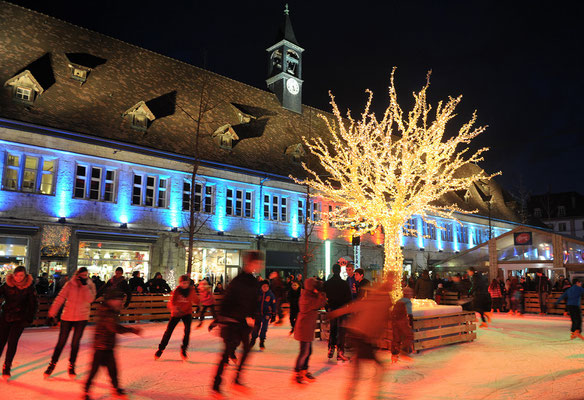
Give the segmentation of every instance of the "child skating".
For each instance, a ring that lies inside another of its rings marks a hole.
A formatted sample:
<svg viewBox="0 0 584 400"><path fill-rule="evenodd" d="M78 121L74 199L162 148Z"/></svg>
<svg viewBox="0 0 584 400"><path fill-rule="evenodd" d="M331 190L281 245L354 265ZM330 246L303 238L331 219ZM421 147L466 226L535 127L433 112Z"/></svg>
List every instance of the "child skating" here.
<svg viewBox="0 0 584 400"><path fill-rule="evenodd" d="M108 370L109 375L114 389L114 397L121 399L126 399L127 397L123 389L119 387L116 361L114 351L116 343L116 334L129 333L140 334L141 328L125 327L119 324L118 316L123 305L124 293L114 288L106 291L104 298L104 302L99 308L97 320L95 328L94 351L92 366L84 390L84 400L90 400L89 394L92 382L100 366L105 366Z"/></svg>
<svg viewBox="0 0 584 400"><path fill-rule="evenodd" d="M257 310L257 314L255 317L255 322L250 344L250 347L253 347L259 335L260 341L260 349L265 350L265 344L266 336L270 320L274 320L276 313L276 300L274 294L270 289L269 281L265 280L261 282L260 291L258 297Z"/></svg>
<svg viewBox="0 0 584 400"><path fill-rule="evenodd" d="M193 309L193 305L199 304L199 299L188 275L182 275L179 279L179 285L172 293L168 306L171 311L171 318L168 323L166 330L155 354L155 360L159 359L164 351L177 324L182 320L184 327L184 335L180 353L183 360L188 359L187 351L189 343Z"/></svg>

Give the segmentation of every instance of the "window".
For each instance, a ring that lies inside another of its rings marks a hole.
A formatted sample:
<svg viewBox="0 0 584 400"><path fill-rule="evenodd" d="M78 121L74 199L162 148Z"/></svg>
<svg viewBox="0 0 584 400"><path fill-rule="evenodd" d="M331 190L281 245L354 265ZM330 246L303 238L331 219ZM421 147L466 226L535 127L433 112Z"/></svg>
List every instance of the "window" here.
<svg viewBox="0 0 584 400"><path fill-rule="evenodd" d="M425 222L427 221L422 221L423 236L429 239L434 240L436 239L436 226L431 223Z"/></svg>
<svg viewBox="0 0 584 400"><path fill-rule="evenodd" d="M72 73L74 78L84 81L86 80L87 75L87 71L79 68L73 68Z"/></svg>
<svg viewBox="0 0 584 400"><path fill-rule="evenodd" d="M558 223L558 231L563 232L565 232L567 230L566 227L566 223L562 222L560 223Z"/></svg>
<svg viewBox="0 0 584 400"><path fill-rule="evenodd" d="M453 228L452 224L448 223L442 227L441 232L441 237L442 241L448 242L452 242L453 240Z"/></svg>
<svg viewBox="0 0 584 400"><path fill-rule="evenodd" d="M414 218L410 218L404 225L403 230L403 235L406 236L414 236L415 234L416 226L416 222Z"/></svg>
<svg viewBox="0 0 584 400"><path fill-rule="evenodd" d="M138 113L133 115L132 123L132 127L139 130L145 130L147 129L148 119L146 115L141 113Z"/></svg>
<svg viewBox="0 0 584 400"><path fill-rule="evenodd" d="M73 195L74 198L98 201L115 202L115 182L116 172L114 169L110 169L98 166L78 165L76 167L76 171Z"/></svg>
<svg viewBox="0 0 584 400"><path fill-rule="evenodd" d="M313 202L312 205L312 218L311 216L312 221L320 221L321 217L321 203L317 202Z"/></svg>
<svg viewBox="0 0 584 400"><path fill-rule="evenodd" d="M185 179L183 182L183 189L182 206L182 210L184 211L188 211L190 210L191 202L191 184L190 180Z"/></svg>
<svg viewBox="0 0 584 400"><path fill-rule="evenodd" d="M566 210L565 206L561 205L562 206L558 206L558 216L560 216L561 217L566 215Z"/></svg>
<svg viewBox="0 0 584 400"><path fill-rule="evenodd" d="M240 189L234 189L228 188L226 195L226 215L235 216L242 216L248 218L253 218L253 191L244 190Z"/></svg>
<svg viewBox="0 0 584 400"><path fill-rule="evenodd" d="M213 195L214 193L214 186L204 183L195 183L195 189L194 208L196 212L213 213L214 205ZM184 180L183 187L183 211L189 211L191 202L190 200L191 192L191 185L190 180Z"/></svg>
<svg viewBox="0 0 584 400"><path fill-rule="evenodd" d="M15 98L19 100L28 101L32 101L33 99L33 90L30 88L21 87L17 87L15 93Z"/></svg>
<svg viewBox="0 0 584 400"><path fill-rule="evenodd" d="M7 153L4 172L3 187L4 190L10 190L52 195L53 194L56 160L52 159L46 159L40 156L23 155L19 155Z"/></svg>
<svg viewBox="0 0 584 400"><path fill-rule="evenodd" d="M468 227L460 226L462 225L457 224L457 242L460 243L468 243Z"/></svg>
<svg viewBox="0 0 584 400"><path fill-rule="evenodd" d="M132 203L134 205L139 205L149 207L153 207L166 208L168 205L168 195L169 179L165 177L161 177L153 175L143 175L135 174L133 182Z"/></svg>
<svg viewBox="0 0 584 400"><path fill-rule="evenodd" d="M540 217L542 216L542 212L541 208L534 208L534 216L536 217Z"/></svg>
<svg viewBox="0 0 584 400"><path fill-rule="evenodd" d="M282 196L265 194L263 197L263 218L266 220L287 222L288 218L288 202L287 198Z"/></svg>
<svg viewBox="0 0 584 400"><path fill-rule="evenodd" d="M305 206L305 201L303 200L298 200L297 205L298 209L297 210L297 220L298 224L304 224L305 220L304 222L305 216L304 218L305 212L304 210Z"/></svg>

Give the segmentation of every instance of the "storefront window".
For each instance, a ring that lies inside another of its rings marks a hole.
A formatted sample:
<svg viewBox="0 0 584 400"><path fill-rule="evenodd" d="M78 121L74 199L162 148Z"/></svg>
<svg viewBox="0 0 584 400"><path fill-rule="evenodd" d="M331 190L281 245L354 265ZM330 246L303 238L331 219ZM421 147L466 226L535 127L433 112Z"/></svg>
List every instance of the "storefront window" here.
<svg viewBox="0 0 584 400"><path fill-rule="evenodd" d="M11 272L16 266L27 266L27 261L28 239L26 238L10 237L0 236L0 276L3 278L6 274Z"/></svg>
<svg viewBox="0 0 584 400"><path fill-rule="evenodd" d="M79 247L79 252L78 267L84 266L88 268L90 276L97 275L105 281L112 277L116 268L122 267L126 277L131 277L134 271L140 271L143 277L148 277L150 269L150 249L149 245L114 242L99 242L81 241Z"/></svg>
<svg viewBox="0 0 584 400"><path fill-rule="evenodd" d="M193 252L193 263L192 267L191 278L196 281L206 278L210 280L213 285L218 282L225 284L238 274L240 263L240 250L231 250L211 248L195 248Z"/></svg>

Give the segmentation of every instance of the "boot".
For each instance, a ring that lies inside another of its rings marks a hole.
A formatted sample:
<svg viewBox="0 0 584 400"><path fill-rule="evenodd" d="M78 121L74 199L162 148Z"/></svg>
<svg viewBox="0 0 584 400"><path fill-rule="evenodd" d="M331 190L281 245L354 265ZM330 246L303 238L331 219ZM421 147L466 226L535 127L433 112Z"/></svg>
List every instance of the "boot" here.
<svg viewBox="0 0 584 400"><path fill-rule="evenodd" d="M304 377L305 371L298 371L297 373L296 371L293 377L293 381L299 384L303 384L304 382Z"/></svg>
<svg viewBox="0 0 584 400"><path fill-rule="evenodd" d="M47 368L44 373L44 378L46 379L50 377L50 376L53 372L56 366L56 363L52 362L50 362Z"/></svg>
<svg viewBox="0 0 584 400"><path fill-rule="evenodd" d="M74 364L69 363L68 368L68 374L71 379L75 379L77 375L75 371L75 367Z"/></svg>
<svg viewBox="0 0 584 400"><path fill-rule="evenodd" d="M181 349L180 354L183 361L187 361L188 359L187 350L186 352L186 347L182 346Z"/></svg>
<svg viewBox="0 0 584 400"><path fill-rule="evenodd" d="M304 371L304 377L305 381L311 383L315 381L316 379L310 372L306 371Z"/></svg>
<svg viewBox="0 0 584 400"><path fill-rule="evenodd" d="M344 355L344 351L337 350L337 361L341 361L345 362L350 360L350 358Z"/></svg>
<svg viewBox="0 0 584 400"><path fill-rule="evenodd" d="M162 350L158 349L155 354L154 357L155 360L158 360L161 356L163 352Z"/></svg>
<svg viewBox="0 0 584 400"><path fill-rule="evenodd" d="M260 350L265 350L265 340L260 339L260 346L259 344Z"/></svg>
<svg viewBox="0 0 584 400"><path fill-rule="evenodd" d="M328 349L328 355L327 353L328 359L332 359L333 356L335 351L335 346L330 346Z"/></svg>
<svg viewBox="0 0 584 400"><path fill-rule="evenodd" d="M5 363L3 367L2 374L2 378L7 380L10 379L11 375L11 365Z"/></svg>

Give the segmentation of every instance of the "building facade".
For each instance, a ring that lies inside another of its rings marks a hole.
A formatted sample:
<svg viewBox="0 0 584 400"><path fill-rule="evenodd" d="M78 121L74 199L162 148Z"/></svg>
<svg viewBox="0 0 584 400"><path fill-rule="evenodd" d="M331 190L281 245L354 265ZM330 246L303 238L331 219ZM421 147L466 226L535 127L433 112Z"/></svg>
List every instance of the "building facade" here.
<svg viewBox="0 0 584 400"><path fill-rule="evenodd" d="M0 2L0 43L0 81L5 84L0 96L0 269L9 270L15 265L25 265L33 273L70 273L82 266L107 279L119 265L129 274L138 270L148 277L159 271L172 281L186 271L190 207L195 209L196 234L193 255L193 278L209 277L213 281L228 281L239 272L242 251L255 248L266 252L266 271L301 272L303 259L309 259L308 275L325 276L339 257L354 257L353 232L340 231L326 220L326 214L336 206L292 181L289 176L304 177L301 162L314 163L302 146L302 137L328 137L329 133L320 115L330 115L302 104L302 48L297 42L287 12L275 44L268 48L269 75L267 80L268 92L8 3ZM420 234L402 237L406 270L410 273L513 229L516 218L500 187L493 181L461 193L451 193L443 199L464 209L480 211L478 215L460 215L460 222L439 220L440 229L416 217L408 223ZM359 263L374 277L383 267L382 232L361 236ZM198 166L193 187L193 165Z"/></svg>
<svg viewBox="0 0 584 400"><path fill-rule="evenodd" d="M550 193L531 196L528 203L528 211L531 217L540 221L553 231L565 235L569 235L573 237L584 238L584 196L576 192L564 192L560 193Z"/></svg>

